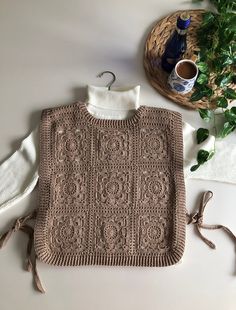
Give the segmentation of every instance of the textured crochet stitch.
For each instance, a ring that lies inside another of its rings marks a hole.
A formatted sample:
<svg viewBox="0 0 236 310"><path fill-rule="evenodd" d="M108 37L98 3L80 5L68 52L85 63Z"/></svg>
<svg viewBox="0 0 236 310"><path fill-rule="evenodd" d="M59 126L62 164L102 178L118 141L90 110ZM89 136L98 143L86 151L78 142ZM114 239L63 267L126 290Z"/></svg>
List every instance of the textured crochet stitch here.
<svg viewBox="0 0 236 310"><path fill-rule="evenodd" d="M161 266L167 266L177 263L183 255L185 243L186 211L185 206L185 191L183 166L182 117L180 113L161 108L140 106L129 119L99 119L90 114L84 102L77 102L70 105L43 110L40 125L39 206L34 235L35 250L38 258L47 263L58 265L91 265L95 264L106 265Z"/></svg>

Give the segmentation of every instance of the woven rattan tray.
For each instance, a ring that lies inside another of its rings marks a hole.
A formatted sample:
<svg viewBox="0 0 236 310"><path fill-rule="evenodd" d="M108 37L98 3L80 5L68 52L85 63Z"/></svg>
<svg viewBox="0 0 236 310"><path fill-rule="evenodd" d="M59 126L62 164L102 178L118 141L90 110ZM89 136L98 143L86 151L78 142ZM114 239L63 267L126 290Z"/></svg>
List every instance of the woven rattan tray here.
<svg viewBox="0 0 236 310"><path fill-rule="evenodd" d="M171 91L167 83L168 74L161 67L160 58L163 53L165 48L165 44L170 35L173 31L175 27L177 18L183 11L179 11L167 16L159 21L157 23L148 35L147 40L145 45L144 56L144 66L146 73L148 79L151 84L159 93L173 101L177 103L186 107L194 109L199 108L203 108L207 106L207 102L205 98L194 103L194 104L189 100L193 91L185 95L177 94ZM189 10L188 12L191 17L191 22L187 37L187 51L184 56L184 58L191 58L198 49L197 43L196 32L200 25L202 20L202 13L206 12L202 10Z"/></svg>

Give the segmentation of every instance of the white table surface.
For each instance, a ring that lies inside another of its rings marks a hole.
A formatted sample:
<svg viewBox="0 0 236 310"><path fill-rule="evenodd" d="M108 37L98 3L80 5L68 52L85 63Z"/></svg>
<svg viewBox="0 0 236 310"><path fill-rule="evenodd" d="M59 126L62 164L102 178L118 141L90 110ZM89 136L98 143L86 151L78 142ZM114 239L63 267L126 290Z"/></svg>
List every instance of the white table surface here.
<svg viewBox="0 0 236 310"><path fill-rule="evenodd" d="M158 94L149 84L144 73L142 62L144 44L148 33L157 20L175 10L201 7L184 0L161 1L155 0L136 1L88 0L0 0L0 36L1 40L0 57L0 142L0 162L4 160L19 146L21 141L38 123L42 109L85 99L85 88L87 84L105 86L110 76L99 79L95 75L104 70L111 70L116 73L118 79L115 86L131 86L137 84L141 85L141 104L160 107L165 107L182 112L184 119L196 127L202 124L196 112L186 110L172 103ZM218 245L216 251L209 249L194 232L194 227L187 227L186 249L181 264L164 268L87 266L77 267L55 267L39 262L38 269L47 291L44 296L33 289L31 274L23 270L23 259L25 254L27 238L21 233L15 234L0 252L0 310L46 309L55 310L75 309L88 310L160 310L169 309L234 310L236 306L236 261L234 247L231 241L223 232L215 231L203 232ZM201 191L211 189L214 193L214 197L205 213L205 222L210 223L220 223L230 226L236 233L235 185L196 180L186 180L187 210L195 210ZM0 231L4 230L12 220L36 205L37 189L30 196L0 215Z"/></svg>

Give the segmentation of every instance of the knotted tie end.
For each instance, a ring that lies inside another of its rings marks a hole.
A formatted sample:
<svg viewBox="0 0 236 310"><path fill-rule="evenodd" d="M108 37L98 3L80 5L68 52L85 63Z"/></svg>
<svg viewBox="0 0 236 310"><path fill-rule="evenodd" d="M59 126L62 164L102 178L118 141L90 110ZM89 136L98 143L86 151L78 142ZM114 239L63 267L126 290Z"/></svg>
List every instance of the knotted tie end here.
<svg viewBox="0 0 236 310"><path fill-rule="evenodd" d="M213 193L210 191L206 191L202 196L201 202L199 207L199 211L193 214L188 214L187 212L187 224L194 224L198 233L200 237L210 248L215 249L216 249L216 245L211 241L202 235L201 230L201 229L205 229L212 230L221 229L225 231L232 239L234 242L236 247L236 237L229 228L226 227L222 225L212 225L204 224L203 221L203 217L205 208L210 199L213 197Z"/></svg>
<svg viewBox="0 0 236 310"><path fill-rule="evenodd" d="M26 270L32 272L33 277L35 285L38 291L42 292L40 293L45 293L45 291L40 280L36 266L36 257L34 252L33 243L33 238L34 232L33 228L29 225L26 223L30 220L36 218L36 211L33 211L33 212L23 217L18 218L10 229L0 237L0 249L4 246L5 246L10 237L11 237L12 233L20 230L27 234L29 238L27 248L26 266Z"/></svg>

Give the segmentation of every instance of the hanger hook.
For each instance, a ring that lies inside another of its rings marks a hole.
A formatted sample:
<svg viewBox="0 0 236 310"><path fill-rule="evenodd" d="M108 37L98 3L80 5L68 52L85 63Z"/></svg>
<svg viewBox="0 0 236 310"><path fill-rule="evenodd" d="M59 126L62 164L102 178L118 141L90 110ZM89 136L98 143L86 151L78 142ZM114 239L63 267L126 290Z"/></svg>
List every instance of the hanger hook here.
<svg viewBox="0 0 236 310"><path fill-rule="evenodd" d="M102 77L104 73L110 73L113 77L111 81L106 85L106 88L107 86L109 91L112 85L116 80L116 77L114 73L110 71L104 71L100 73L96 76L98 77Z"/></svg>

